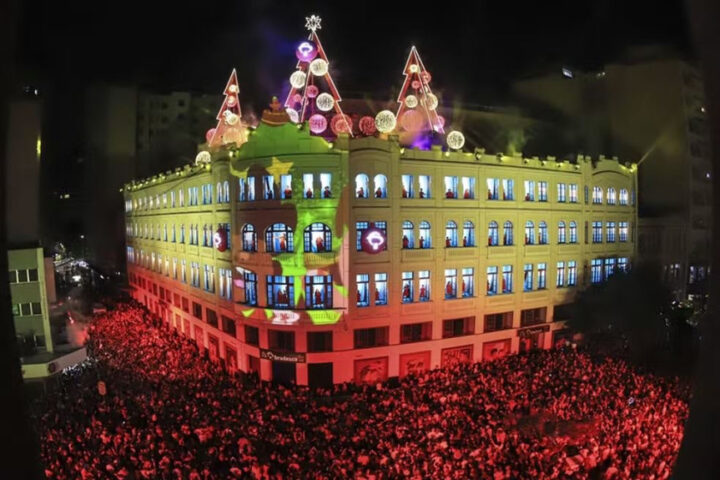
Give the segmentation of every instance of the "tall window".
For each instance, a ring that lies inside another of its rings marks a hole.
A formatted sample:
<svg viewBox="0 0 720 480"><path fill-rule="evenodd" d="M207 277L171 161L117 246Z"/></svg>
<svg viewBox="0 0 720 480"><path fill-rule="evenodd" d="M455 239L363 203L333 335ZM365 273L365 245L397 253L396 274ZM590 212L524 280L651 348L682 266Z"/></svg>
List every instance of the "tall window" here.
<svg viewBox="0 0 720 480"><path fill-rule="evenodd" d="M387 305L387 273L377 273L374 275L375 295L374 301L375 305Z"/></svg>
<svg viewBox="0 0 720 480"><path fill-rule="evenodd" d="M513 245L513 226L512 222L508 221L507 220L504 224L503 239L503 245L504 245L508 246Z"/></svg>
<svg viewBox="0 0 720 480"><path fill-rule="evenodd" d="M232 270L228 269L220 268L219 271L219 284L220 296L228 301L232 300Z"/></svg>
<svg viewBox="0 0 720 480"><path fill-rule="evenodd" d="M546 181L542 181L538 182L538 200L541 202L547 202L547 190L548 190Z"/></svg>
<svg viewBox="0 0 720 480"><path fill-rule="evenodd" d="M356 198L368 198L369 194L369 179L367 175L363 173L359 173L361 174L357 174L355 178Z"/></svg>
<svg viewBox="0 0 720 480"><path fill-rule="evenodd" d="M457 187L458 181L458 177L454 176L444 176L444 184L445 190L444 194L445 198L450 199L454 199L458 198Z"/></svg>
<svg viewBox="0 0 720 480"><path fill-rule="evenodd" d="M305 276L306 290L306 307L310 309L328 309L332 308L332 275L325 276Z"/></svg>
<svg viewBox="0 0 720 480"><path fill-rule="evenodd" d="M267 288L268 306L276 308L294 308L294 277L290 276L275 276L267 275Z"/></svg>
<svg viewBox="0 0 720 480"><path fill-rule="evenodd" d="M369 292L369 274L357 274L356 277L357 294L356 305L359 307L366 307L370 305Z"/></svg>
<svg viewBox="0 0 720 480"><path fill-rule="evenodd" d="M619 198L619 204L623 206L624 206L628 205L628 190L623 188L624 189L620 189Z"/></svg>
<svg viewBox="0 0 720 480"><path fill-rule="evenodd" d="M628 222L619 222L619 241L622 242L627 242L628 234Z"/></svg>
<svg viewBox="0 0 720 480"><path fill-rule="evenodd" d="M357 251L362 251L362 247L361 238L364 231L369 228L369 222L363 221L359 221L361 222L356 222L356 247Z"/></svg>
<svg viewBox="0 0 720 480"><path fill-rule="evenodd" d="M229 203L230 201L230 186L229 181L225 180L223 183L223 202L225 203Z"/></svg>
<svg viewBox="0 0 720 480"><path fill-rule="evenodd" d="M475 199L475 177L461 177L462 199Z"/></svg>
<svg viewBox="0 0 720 480"><path fill-rule="evenodd" d="M602 243L602 222L598 221L594 221L593 223L592 221L592 242L595 243Z"/></svg>
<svg viewBox="0 0 720 480"><path fill-rule="evenodd" d="M320 173L321 198L327 199L328 198L332 198L332 175L329 173Z"/></svg>
<svg viewBox="0 0 720 480"><path fill-rule="evenodd" d="M606 279L613 275L615 272L615 265L616 261L615 258L606 258L604 262L605 263L605 267L604 278Z"/></svg>
<svg viewBox="0 0 720 480"><path fill-rule="evenodd" d="M266 200L272 200L275 198L274 191L275 190L274 185L274 178L271 174L262 176L263 184L263 198Z"/></svg>
<svg viewBox="0 0 720 480"><path fill-rule="evenodd" d="M191 265L191 285L194 287L199 288L200 284L200 274L199 263L197 262L192 262Z"/></svg>
<svg viewBox="0 0 720 480"><path fill-rule="evenodd" d="M457 297L457 269L445 269L445 299L451 299Z"/></svg>
<svg viewBox="0 0 720 480"><path fill-rule="evenodd" d="M474 268L462 268L462 278L461 291L464 298L468 297L472 297L474 294Z"/></svg>
<svg viewBox="0 0 720 480"><path fill-rule="evenodd" d="M255 228L252 224L245 224L242 229L242 245L243 251L252 252L257 251L257 236Z"/></svg>
<svg viewBox="0 0 720 480"><path fill-rule="evenodd" d="M276 253L293 252L293 232L291 228L282 223L276 223L267 228L266 233L266 251Z"/></svg>
<svg viewBox="0 0 720 480"><path fill-rule="evenodd" d="M568 261L568 273L567 286L575 286L577 282L577 271L576 262L574 261Z"/></svg>
<svg viewBox="0 0 720 480"><path fill-rule="evenodd" d="M471 247L475 246L475 238L474 225L470 220L466 220L463 225L463 232L462 247Z"/></svg>
<svg viewBox="0 0 720 480"><path fill-rule="evenodd" d="M186 261L187 260L183 259L181 261L181 279L182 283L187 283L187 276L186 265Z"/></svg>
<svg viewBox="0 0 720 480"><path fill-rule="evenodd" d="M545 289L547 286L546 282L547 278L546 279L547 273L547 264L545 263L540 263L537 270L538 276L538 289Z"/></svg>
<svg viewBox="0 0 720 480"><path fill-rule="evenodd" d="M226 247L229 250L231 250L231 243L232 237L229 223L222 223L218 224L218 231L225 237Z"/></svg>
<svg viewBox="0 0 720 480"><path fill-rule="evenodd" d="M586 185L584 187L584 203L587 204L589 203L589 187L590 186Z"/></svg>
<svg viewBox="0 0 720 480"><path fill-rule="evenodd" d="M203 204L212 204L213 198L213 185L211 184L205 184L207 185L203 185Z"/></svg>
<svg viewBox="0 0 720 480"><path fill-rule="evenodd" d="M223 194L222 183L220 182L218 182L216 186L217 196L217 203L223 203Z"/></svg>
<svg viewBox="0 0 720 480"><path fill-rule="evenodd" d="M374 198L387 198L387 178L385 175L379 174L374 176Z"/></svg>
<svg viewBox="0 0 720 480"><path fill-rule="evenodd" d="M204 287L205 291L210 292L215 292L215 285L214 266L208 265L204 265Z"/></svg>
<svg viewBox="0 0 720 480"><path fill-rule="evenodd" d="M306 173L302 175L303 183L303 197L307 199L311 199L315 197L314 186L314 175L310 173Z"/></svg>
<svg viewBox="0 0 720 480"><path fill-rule="evenodd" d="M494 295L498 293L498 268L495 266L487 266L487 295Z"/></svg>
<svg viewBox="0 0 720 480"><path fill-rule="evenodd" d="M401 176L402 190L401 194L402 198L414 198L413 181L413 175L405 174Z"/></svg>
<svg viewBox="0 0 720 480"><path fill-rule="evenodd" d="M247 201L247 193L246 180L243 178L239 178L238 181L238 201L242 202Z"/></svg>
<svg viewBox="0 0 720 480"><path fill-rule="evenodd" d="M512 265L504 265L502 268L502 293L507 294L512 293L513 289Z"/></svg>
<svg viewBox="0 0 720 480"><path fill-rule="evenodd" d="M523 290L527 292L533 290L533 264L524 264L524 275Z"/></svg>
<svg viewBox="0 0 720 480"><path fill-rule="evenodd" d="M280 175L280 195L281 199L292 199L292 175L288 174Z"/></svg>
<svg viewBox="0 0 720 480"><path fill-rule="evenodd" d="M493 178L487 178L486 182L487 184L487 196L488 200L499 200L499 179Z"/></svg>
<svg viewBox="0 0 720 480"><path fill-rule="evenodd" d="M564 221L559 221L558 224L558 244L562 244L566 243L566 225Z"/></svg>
<svg viewBox="0 0 720 480"><path fill-rule="evenodd" d="M615 222L607 222L606 225L606 241L609 243L614 243L615 241Z"/></svg>
<svg viewBox="0 0 720 480"><path fill-rule="evenodd" d="M307 252L319 253L332 251L332 236L331 229L326 225L322 223L313 223L304 229L304 251Z"/></svg>
<svg viewBox="0 0 720 480"><path fill-rule="evenodd" d="M171 242L175 243L177 241L176 230L176 225L174 224L172 225L171 234Z"/></svg>
<svg viewBox="0 0 720 480"><path fill-rule="evenodd" d="M431 177L428 175L419 175L418 180L419 185L418 196L420 199L427 198L431 198Z"/></svg>
<svg viewBox="0 0 720 480"><path fill-rule="evenodd" d="M577 225L575 221L571 221L569 225L569 243L573 244L577 243Z"/></svg>
<svg viewBox="0 0 720 480"><path fill-rule="evenodd" d="M561 261L556 263L556 287L560 288L564 286L565 284L565 263Z"/></svg>
<svg viewBox="0 0 720 480"><path fill-rule="evenodd" d="M578 188L577 184L570 184L568 185L569 195L569 202L572 203L577 203L578 201Z"/></svg>
<svg viewBox="0 0 720 480"><path fill-rule="evenodd" d="M591 282L594 284L602 282L602 259L593 259L591 262Z"/></svg>
<svg viewBox="0 0 720 480"><path fill-rule="evenodd" d="M535 232L534 223L531 221L527 221L525 227L525 245L533 245L535 242Z"/></svg>
<svg viewBox="0 0 720 480"><path fill-rule="evenodd" d="M526 201L534 201L535 199L535 182L530 180L525 180L524 183L524 192L525 190L524 199Z"/></svg>
<svg viewBox="0 0 720 480"><path fill-rule="evenodd" d="M413 272L402 272L402 303L412 303L414 298L413 289Z"/></svg>
<svg viewBox="0 0 720 480"><path fill-rule="evenodd" d="M410 249L414 248L414 227L411 221L404 221L402 225L402 249Z"/></svg>
<svg viewBox="0 0 720 480"><path fill-rule="evenodd" d="M255 177L247 177L246 181L247 187L246 195L247 201L255 201L256 196L255 181Z"/></svg>
<svg viewBox="0 0 720 480"><path fill-rule="evenodd" d="M547 244L548 242L548 230L546 222L542 221L538 223L538 243L541 244Z"/></svg>
<svg viewBox="0 0 720 480"><path fill-rule="evenodd" d="M498 224L494 221L490 221L488 228L488 246L498 246Z"/></svg>
<svg viewBox="0 0 720 480"><path fill-rule="evenodd" d="M457 247L457 224L452 220L447 222L446 227L445 247Z"/></svg>
<svg viewBox="0 0 720 480"><path fill-rule="evenodd" d="M592 203L595 204L602 204L603 196L603 189L598 186L594 186L593 189Z"/></svg>
<svg viewBox="0 0 720 480"><path fill-rule="evenodd" d="M628 258L624 257L620 257L622 258L618 258L617 264L618 268L618 271L627 272L628 270Z"/></svg>
<svg viewBox="0 0 720 480"><path fill-rule="evenodd" d="M240 302L249 305L257 305L257 275L253 272L244 268L238 267L237 270L239 274L239 284L241 291L243 290L241 297Z"/></svg>
<svg viewBox="0 0 720 480"><path fill-rule="evenodd" d="M502 179L503 196L503 200L514 200L514 180L510 179Z"/></svg>
<svg viewBox="0 0 720 480"><path fill-rule="evenodd" d="M419 298L418 296L420 302L425 302L430 300L430 272L426 270L424 271L419 271L418 275L419 281Z"/></svg>
<svg viewBox="0 0 720 480"><path fill-rule="evenodd" d="M566 202L567 200L566 193L567 187L566 189L566 184L562 183L558 183L557 186L557 201L560 202Z"/></svg>
<svg viewBox="0 0 720 480"><path fill-rule="evenodd" d="M170 204L171 208L177 207L176 206L176 196L175 191L171 191L170 194Z"/></svg>
<svg viewBox="0 0 720 480"><path fill-rule="evenodd" d="M607 189L607 204L610 205L615 205L616 203L616 189L611 187Z"/></svg>
<svg viewBox="0 0 720 480"><path fill-rule="evenodd" d="M431 233L430 226L429 222L425 221L421 221L419 225L419 248L431 248Z"/></svg>

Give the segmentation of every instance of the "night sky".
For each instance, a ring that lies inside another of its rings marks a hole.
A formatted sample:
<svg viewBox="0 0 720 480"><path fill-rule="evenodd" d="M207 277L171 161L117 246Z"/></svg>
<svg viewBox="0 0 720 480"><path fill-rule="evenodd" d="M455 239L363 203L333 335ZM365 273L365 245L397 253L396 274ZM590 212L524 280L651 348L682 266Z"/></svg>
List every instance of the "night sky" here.
<svg viewBox="0 0 720 480"><path fill-rule="evenodd" d="M21 70L31 79L70 88L97 81L139 84L159 92L176 89L220 93L232 67L238 68L242 102L263 102L272 94L282 95L295 63L293 47L306 36L304 17L314 12L324 18L320 35L331 61L333 75L344 98L370 94L374 99L389 99L402 82L401 70L411 43L416 45L433 77L434 88L468 104L501 104L507 86L513 79L566 64L590 70L618 57L628 44L659 43L675 46L682 54L690 52L684 6L681 0L645 1L624 0L593 2L581 1L527 2L487 1L465 2L366 2L268 1L182 2L127 1L117 2L41 0L21 3L26 8L21 20L18 59Z"/></svg>

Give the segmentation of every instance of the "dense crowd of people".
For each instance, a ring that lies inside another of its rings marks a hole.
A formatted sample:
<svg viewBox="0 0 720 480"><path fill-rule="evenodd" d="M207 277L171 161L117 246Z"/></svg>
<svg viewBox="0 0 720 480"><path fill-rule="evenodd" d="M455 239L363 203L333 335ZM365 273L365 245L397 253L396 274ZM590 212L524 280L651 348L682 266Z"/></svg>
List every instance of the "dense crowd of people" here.
<svg viewBox="0 0 720 480"><path fill-rule="evenodd" d="M138 304L120 304L117 309L97 317L89 328L90 361L64 374L57 390L44 398L37 414L47 479L182 479L199 480L244 478L267 479L311 478L322 479L521 479L667 479L681 443L684 422L688 413L687 390L676 381L639 373L623 361L597 358L572 350L541 351L472 365L459 365L404 378L392 385L338 385L331 391L277 386L228 373L199 353L196 344L162 327ZM106 383L107 393L101 396L98 381Z"/></svg>

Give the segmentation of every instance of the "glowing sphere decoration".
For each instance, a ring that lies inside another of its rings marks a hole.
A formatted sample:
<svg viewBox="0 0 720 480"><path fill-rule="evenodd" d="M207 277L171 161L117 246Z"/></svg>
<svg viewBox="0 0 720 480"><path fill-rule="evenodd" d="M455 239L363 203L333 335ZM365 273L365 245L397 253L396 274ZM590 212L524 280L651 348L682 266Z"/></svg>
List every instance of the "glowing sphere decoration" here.
<svg viewBox="0 0 720 480"><path fill-rule="evenodd" d="M437 108L438 104L438 98L433 94L431 93L427 95L426 101L426 105L429 110L434 110Z"/></svg>
<svg viewBox="0 0 720 480"><path fill-rule="evenodd" d="M416 96L414 95L407 95L405 99L405 103L406 107L411 108L415 108L418 104L418 100Z"/></svg>
<svg viewBox="0 0 720 480"><path fill-rule="evenodd" d="M215 134L216 130L215 128L211 128L206 132L205 137L207 142L210 142Z"/></svg>
<svg viewBox="0 0 720 480"><path fill-rule="evenodd" d="M228 110L226 110L223 114L226 125L227 124L232 126L237 124L239 120L239 116L236 114Z"/></svg>
<svg viewBox="0 0 720 480"><path fill-rule="evenodd" d="M373 136L377 131L375 124L375 120L369 116L365 116L360 119L358 126L361 133L367 136Z"/></svg>
<svg viewBox="0 0 720 480"><path fill-rule="evenodd" d="M297 93L292 96L292 100L294 103L298 103L302 102L302 95L298 93Z"/></svg>
<svg viewBox="0 0 720 480"><path fill-rule="evenodd" d="M296 49L296 56L299 61L306 62L310 62L315 59L318 53L316 45L311 41L307 40L300 43Z"/></svg>
<svg viewBox="0 0 720 480"><path fill-rule="evenodd" d="M322 93L317 97L316 102L318 109L325 112L330 111L333 107L335 102L333 98L330 94L326 93Z"/></svg>
<svg viewBox="0 0 720 480"><path fill-rule="evenodd" d="M343 114L336 114L331 120L330 125L331 129L335 135L339 135L341 133L350 133L352 128L352 120L350 116Z"/></svg>
<svg viewBox="0 0 720 480"><path fill-rule="evenodd" d="M238 93L238 86L233 84L234 85L230 85L228 89L230 93L231 93L235 94Z"/></svg>
<svg viewBox="0 0 720 480"><path fill-rule="evenodd" d="M290 79L290 83L293 88L304 88L307 76L306 73L301 70L297 70L291 74Z"/></svg>
<svg viewBox="0 0 720 480"><path fill-rule="evenodd" d="M395 116L392 111L387 110L383 110L376 115L375 120L375 126L378 131L382 133L386 133L392 131L396 126L396 120Z"/></svg>
<svg viewBox="0 0 720 480"><path fill-rule="evenodd" d="M298 123L299 119L299 115L297 111L294 109L288 107L287 109L286 107L286 112L293 123Z"/></svg>
<svg viewBox="0 0 720 480"><path fill-rule="evenodd" d="M309 68L311 73L316 76L325 76L328 72L328 62L321 58L317 58L311 62Z"/></svg>
<svg viewBox="0 0 720 480"><path fill-rule="evenodd" d="M461 149L465 143L465 137L461 132L457 131L452 131L448 133L446 139L447 145L452 149L457 150Z"/></svg>
<svg viewBox="0 0 720 480"><path fill-rule="evenodd" d="M387 240L384 232L378 228L372 227L363 231L361 238L361 246L363 251L370 254L376 254L385 250Z"/></svg>
<svg viewBox="0 0 720 480"><path fill-rule="evenodd" d="M309 119L309 127L311 131L316 134L319 134L323 132L327 129L327 120L323 115L319 114L313 114Z"/></svg>
<svg viewBox="0 0 720 480"><path fill-rule="evenodd" d="M211 154L207 151L200 151L196 156L195 160L195 164L197 165L206 164L211 162Z"/></svg>
<svg viewBox="0 0 720 480"><path fill-rule="evenodd" d="M237 101L237 97L233 95L231 95L227 97L227 102L228 106L232 107L236 105Z"/></svg>
<svg viewBox="0 0 720 480"><path fill-rule="evenodd" d="M400 118L400 124L405 131L414 132L419 130L422 128L424 120L421 114L415 110L409 110L404 112Z"/></svg>
<svg viewBox="0 0 720 480"><path fill-rule="evenodd" d="M215 247L219 252L223 252L227 250L227 237L225 233L222 228L218 228L218 230L214 233L213 238L213 243Z"/></svg>
<svg viewBox="0 0 720 480"><path fill-rule="evenodd" d="M417 73L419 70L419 68L417 64L411 64L409 67L410 74L411 73Z"/></svg>
<svg viewBox="0 0 720 480"><path fill-rule="evenodd" d="M319 95L319 90L317 86L313 85L309 85L307 88L306 93L309 98L315 98Z"/></svg>
<svg viewBox="0 0 720 480"><path fill-rule="evenodd" d="M420 76L422 80L425 84L429 84L432 78L430 73L427 71L425 71L421 73Z"/></svg>

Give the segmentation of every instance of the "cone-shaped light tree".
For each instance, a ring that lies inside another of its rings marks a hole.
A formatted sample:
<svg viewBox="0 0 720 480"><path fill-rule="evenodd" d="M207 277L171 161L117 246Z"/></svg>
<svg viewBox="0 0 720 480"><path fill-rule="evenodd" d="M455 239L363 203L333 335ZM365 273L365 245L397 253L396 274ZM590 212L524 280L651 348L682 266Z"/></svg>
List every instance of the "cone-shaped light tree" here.
<svg viewBox="0 0 720 480"><path fill-rule="evenodd" d="M225 99L217 116L218 123L216 127L209 130L206 134L206 138L209 147L215 148L234 143L239 146L247 140L246 130L241 118L241 111L239 99L239 88L236 71L234 68L224 90Z"/></svg>
<svg viewBox="0 0 720 480"><path fill-rule="evenodd" d="M321 18L315 15L306 18L306 27L310 32L308 40L301 42L296 49L296 55L298 59L297 68L290 78L291 89L285 102L286 109L292 121L299 123L308 122L312 133L325 137L331 137L336 136L340 133L347 133L352 137L352 121L350 117L344 114L340 106L341 98L330 73L329 62L317 32L321 27Z"/></svg>
<svg viewBox="0 0 720 480"><path fill-rule="evenodd" d="M399 104L396 116L398 129L402 131L416 134L426 132L444 133L444 119L437 113L438 99L433 93L430 87L431 76L425 67L415 47L413 45L403 70L405 79L397 100Z"/></svg>

